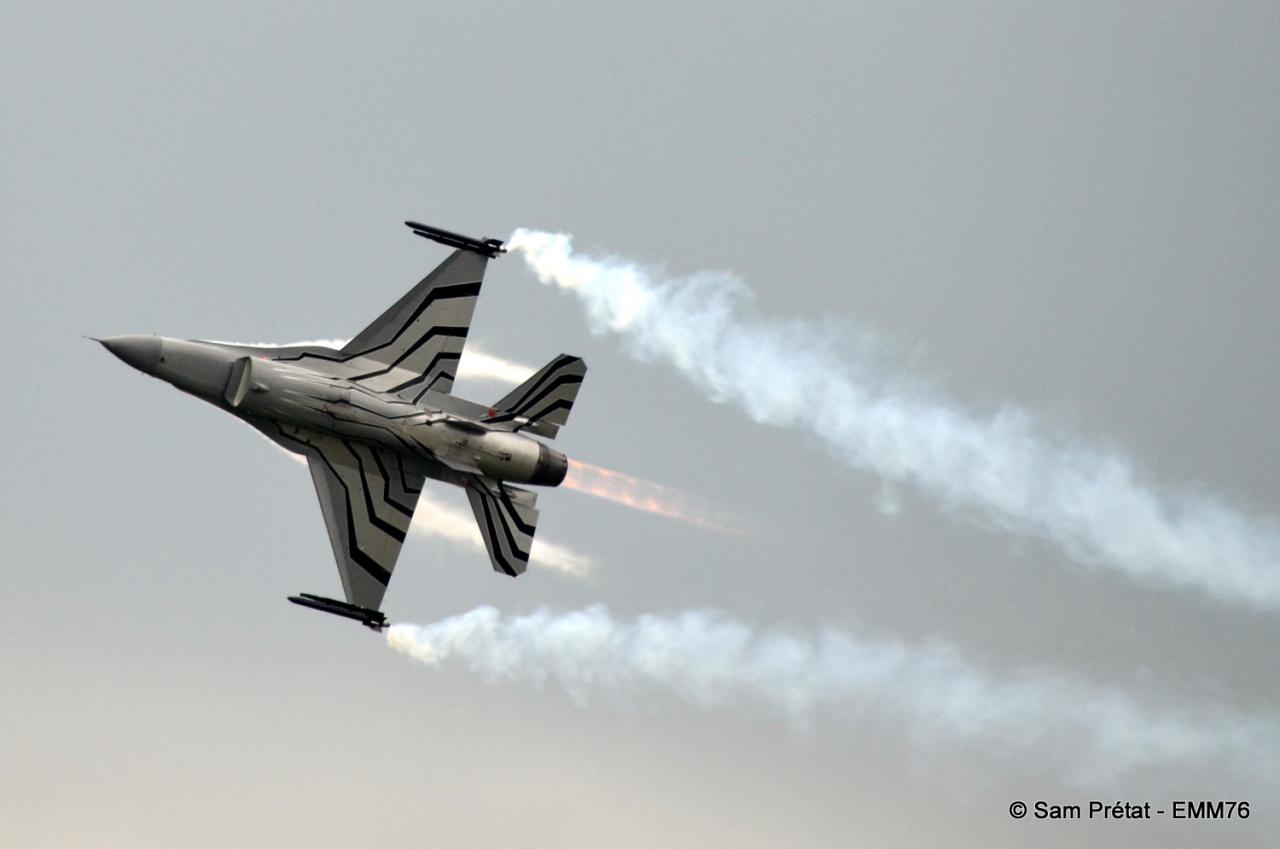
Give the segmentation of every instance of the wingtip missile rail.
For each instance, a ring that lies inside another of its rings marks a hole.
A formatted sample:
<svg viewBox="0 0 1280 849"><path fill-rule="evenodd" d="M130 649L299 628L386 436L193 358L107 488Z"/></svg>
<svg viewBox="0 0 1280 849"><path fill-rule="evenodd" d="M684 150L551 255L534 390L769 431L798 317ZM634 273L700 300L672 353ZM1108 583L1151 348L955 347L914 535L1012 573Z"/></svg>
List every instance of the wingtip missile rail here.
<svg viewBox="0 0 1280 849"><path fill-rule="evenodd" d="M389 625L383 612L328 598L306 593L295 596L291 596L287 599L293 603L316 610L355 620L375 631L380 632Z"/></svg>
<svg viewBox="0 0 1280 849"><path fill-rule="evenodd" d="M440 243L448 246L471 251L490 258L496 258L506 251L501 240L490 238L479 239L455 233L439 228L407 220L405 224L417 235Z"/></svg>

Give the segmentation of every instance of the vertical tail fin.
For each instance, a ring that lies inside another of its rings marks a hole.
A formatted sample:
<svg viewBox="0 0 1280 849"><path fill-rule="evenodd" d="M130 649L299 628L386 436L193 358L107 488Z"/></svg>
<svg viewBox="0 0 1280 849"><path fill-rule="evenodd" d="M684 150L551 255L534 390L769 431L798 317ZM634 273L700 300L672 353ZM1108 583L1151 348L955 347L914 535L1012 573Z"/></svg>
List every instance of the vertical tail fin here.
<svg viewBox="0 0 1280 849"><path fill-rule="evenodd" d="M491 426L512 431L523 430L548 438L554 438L567 419L588 368L581 358L562 354L544 367L522 384L493 405L493 414L484 420Z"/></svg>

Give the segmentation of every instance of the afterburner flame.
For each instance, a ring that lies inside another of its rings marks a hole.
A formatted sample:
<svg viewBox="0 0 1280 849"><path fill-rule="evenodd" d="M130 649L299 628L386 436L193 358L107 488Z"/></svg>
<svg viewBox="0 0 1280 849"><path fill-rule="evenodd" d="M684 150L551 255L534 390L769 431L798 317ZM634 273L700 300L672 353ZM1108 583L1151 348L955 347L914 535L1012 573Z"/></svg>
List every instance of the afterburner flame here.
<svg viewBox="0 0 1280 849"><path fill-rule="evenodd" d="M673 488L636 478L626 474L576 460L570 460L568 473L561 486L635 509L722 532L741 532L740 523L721 509L698 497Z"/></svg>

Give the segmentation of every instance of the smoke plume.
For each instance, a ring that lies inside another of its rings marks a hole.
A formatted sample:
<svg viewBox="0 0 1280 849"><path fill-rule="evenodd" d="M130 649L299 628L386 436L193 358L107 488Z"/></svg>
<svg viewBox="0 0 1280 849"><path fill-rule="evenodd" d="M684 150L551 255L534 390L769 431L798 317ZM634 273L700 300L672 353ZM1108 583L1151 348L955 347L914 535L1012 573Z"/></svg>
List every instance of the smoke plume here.
<svg viewBox="0 0 1280 849"><path fill-rule="evenodd" d="M463 350L457 375L458 379L471 379L509 384L514 387L525 380L535 372L536 368L496 356L485 351L472 342Z"/></svg>
<svg viewBox="0 0 1280 849"><path fill-rule="evenodd" d="M1217 598L1273 610L1280 606L1280 527L1274 519L1247 516L1211 494L1188 489L1159 491L1140 482L1133 463L1123 454L1043 430L1028 412L1007 404L990 416L979 416L922 389L906 375L887 374L869 341L851 337L853 353L840 354L815 324L765 319L750 310L751 293L740 280L726 273L702 273L682 278L670 278L627 260L576 255L567 234L520 229L514 233L507 247L521 252L540 281L570 291L581 301L595 331L619 333L637 359L668 363L714 401L735 403L758 423L811 431L844 463L927 493L947 508L967 509L998 529L1053 541L1074 559L1144 581L1198 589Z"/></svg>
<svg viewBox="0 0 1280 849"><path fill-rule="evenodd" d="M1036 755L1021 761L1055 764L1070 778L1092 784L1136 770L1174 763L1186 766L1226 763L1239 773L1266 774L1266 759L1278 743L1274 717L1239 714L1221 708L1194 712L1142 705L1119 691L1060 676L1027 672L1002 682L976 668L948 645L915 647L896 641L866 640L847 632L829 629L806 635L775 631L758 634L746 625L715 612L697 611L618 622L603 606L561 614L542 609L528 615L507 617L487 606L428 625L394 625L387 634L390 647L427 665L461 664L490 682L554 683L581 705L597 697L633 706L660 692L706 710L757 703L803 726L815 719L857 721L861 727L886 727L920 745L959 745L1008 756Z"/></svg>

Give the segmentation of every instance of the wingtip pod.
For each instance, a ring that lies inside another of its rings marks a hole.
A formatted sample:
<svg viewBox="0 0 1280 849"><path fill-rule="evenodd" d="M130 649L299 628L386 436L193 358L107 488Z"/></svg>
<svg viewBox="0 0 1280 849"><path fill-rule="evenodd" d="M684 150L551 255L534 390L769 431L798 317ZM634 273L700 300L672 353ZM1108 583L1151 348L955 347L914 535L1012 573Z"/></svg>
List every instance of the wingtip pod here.
<svg viewBox="0 0 1280 849"><path fill-rule="evenodd" d="M407 220L405 223L416 235L453 247L474 252L490 258L495 258L506 251L501 240L490 238L478 239L427 225Z"/></svg>
<svg viewBox="0 0 1280 849"><path fill-rule="evenodd" d="M383 612L340 601L306 593L295 596L289 596L288 600L295 604L357 621L375 631L380 632L389 625Z"/></svg>

